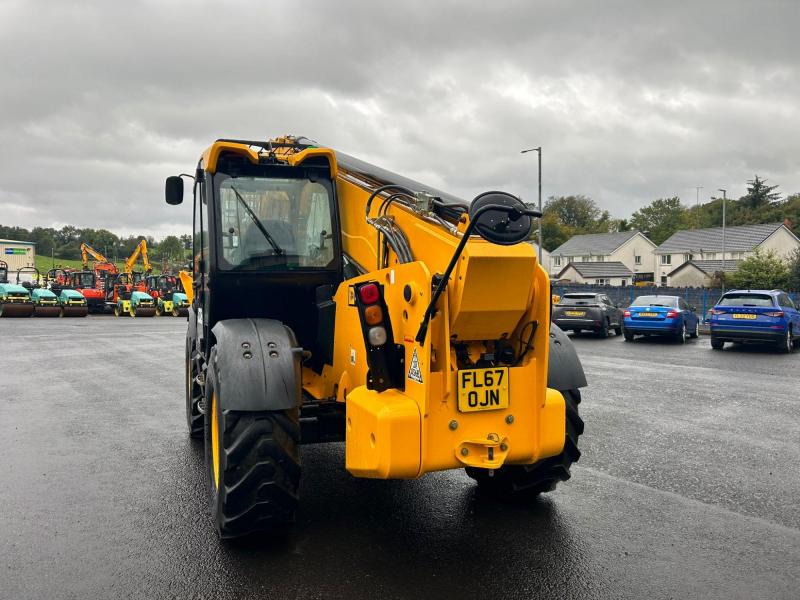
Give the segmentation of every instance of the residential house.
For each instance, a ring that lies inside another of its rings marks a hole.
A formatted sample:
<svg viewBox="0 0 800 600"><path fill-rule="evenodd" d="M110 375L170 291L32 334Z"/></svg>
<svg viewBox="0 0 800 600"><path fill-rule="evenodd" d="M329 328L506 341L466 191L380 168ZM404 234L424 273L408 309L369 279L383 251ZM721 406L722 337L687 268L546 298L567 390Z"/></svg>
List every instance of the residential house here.
<svg viewBox="0 0 800 600"><path fill-rule="evenodd" d="M551 278L584 283L590 283L625 286L640 281L653 281L655 269L655 244L639 231L627 231L603 234L576 235L550 253Z"/></svg>
<svg viewBox="0 0 800 600"><path fill-rule="evenodd" d="M782 258L788 258L800 245L800 241L783 222L767 224L747 225L727 227L725 231L725 256L722 252L723 241L722 228L683 230L676 232L655 250L657 261L657 281L663 285L674 285L669 276L674 272L682 278L686 272L676 270L686 262L709 261L720 261L720 268L724 260L727 272L728 261L737 261L747 258L757 249L765 251L773 251Z"/></svg>
<svg viewBox="0 0 800 600"><path fill-rule="evenodd" d="M714 275L718 272L724 272L729 274L735 271L741 262L740 260L728 260L723 264L723 260L691 260L683 263L668 274L667 279L670 286L677 287L710 287Z"/></svg>

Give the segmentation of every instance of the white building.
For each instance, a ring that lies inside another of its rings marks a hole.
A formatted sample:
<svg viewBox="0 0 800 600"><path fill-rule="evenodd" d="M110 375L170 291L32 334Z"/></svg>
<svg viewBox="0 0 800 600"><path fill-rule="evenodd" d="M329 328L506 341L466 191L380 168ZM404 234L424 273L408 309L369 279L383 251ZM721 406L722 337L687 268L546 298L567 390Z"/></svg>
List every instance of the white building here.
<svg viewBox="0 0 800 600"><path fill-rule="evenodd" d="M551 257L550 252L543 248L542 251L542 255L541 264L549 274L551 271ZM538 258L539 247L537 243L533 241L527 241L533 248Z"/></svg>
<svg viewBox="0 0 800 600"><path fill-rule="evenodd" d="M9 273L15 273L18 268L35 266L35 243L31 242L4 239L0 239L0 261L5 261L8 265Z"/></svg>
<svg viewBox="0 0 800 600"><path fill-rule="evenodd" d="M676 232L655 250L657 261L657 282L663 285L678 285L678 281L672 281L673 274L683 280L688 274L686 270L678 270L685 262L718 261L721 271L723 259L726 264L726 272L730 271L728 262L738 261L747 258L757 249L767 252L774 251L780 258L789 258L800 245L800 241L783 222L768 224L748 225L727 227L725 235L725 256L722 252L722 228L684 230Z"/></svg>
<svg viewBox="0 0 800 600"><path fill-rule="evenodd" d="M639 231L627 231L604 234L588 234L575 236L551 252L550 261L551 267L550 271L552 279L562 279L582 283L593 283L609 285L629 285L638 281L653 281L655 269L655 244ZM594 265L591 269L588 265Z"/></svg>

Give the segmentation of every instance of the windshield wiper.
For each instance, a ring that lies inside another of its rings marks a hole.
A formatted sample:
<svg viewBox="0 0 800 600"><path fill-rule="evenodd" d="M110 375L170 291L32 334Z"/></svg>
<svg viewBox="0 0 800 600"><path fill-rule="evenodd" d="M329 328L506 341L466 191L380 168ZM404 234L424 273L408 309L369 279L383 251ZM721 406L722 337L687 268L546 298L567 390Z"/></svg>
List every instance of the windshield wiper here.
<svg viewBox="0 0 800 600"><path fill-rule="evenodd" d="M281 256L285 254L284 250L278 245L258 218L235 187L231 186L231 187L237 198L253 220L256 226L274 250L275 254Z"/></svg>

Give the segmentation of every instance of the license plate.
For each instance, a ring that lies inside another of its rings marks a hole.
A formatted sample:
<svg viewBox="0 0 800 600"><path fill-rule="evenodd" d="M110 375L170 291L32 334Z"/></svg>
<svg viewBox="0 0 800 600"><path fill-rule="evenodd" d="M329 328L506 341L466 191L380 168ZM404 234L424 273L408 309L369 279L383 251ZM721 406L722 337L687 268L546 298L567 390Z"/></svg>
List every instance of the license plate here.
<svg viewBox="0 0 800 600"><path fill-rule="evenodd" d="M585 316L587 312L583 311L572 311L568 310L564 312L566 316L579 317Z"/></svg>
<svg viewBox="0 0 800 600"><path fill-rule="evenodd" d="M754 320L758 317L757 316L756 314L749 314L735 313L731 316L735 319L739 319Z"/></svg>
<svg viewBox="0 0 800 600"><path fill-rule="evenodd" d="M504 409L509 407L509 388L508 379L509 375L507 366L502 368L496 368L461 370L457 372L458 384L458 409L462 412L469 412Z"/></svg>
<svg viewBox="0 0 800 600"><path fill-rule="evenodd" d="M643 317L655 317L659 316L658 313L654 312L642 312L638 313L638 316Z"/></svg>

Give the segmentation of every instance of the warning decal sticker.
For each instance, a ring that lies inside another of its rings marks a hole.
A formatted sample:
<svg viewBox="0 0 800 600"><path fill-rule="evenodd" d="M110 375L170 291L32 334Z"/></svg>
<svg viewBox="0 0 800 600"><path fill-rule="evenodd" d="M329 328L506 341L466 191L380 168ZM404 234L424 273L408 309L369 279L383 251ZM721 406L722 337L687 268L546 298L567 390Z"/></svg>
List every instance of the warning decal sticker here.
<svg viewBox="0 0 800 600"><path fill-rule="evenodd" d="M418 383L423 383L422 375L419 361L416 348L414 348L412 356L408 373L408 379L409 379Z"/></svg>

